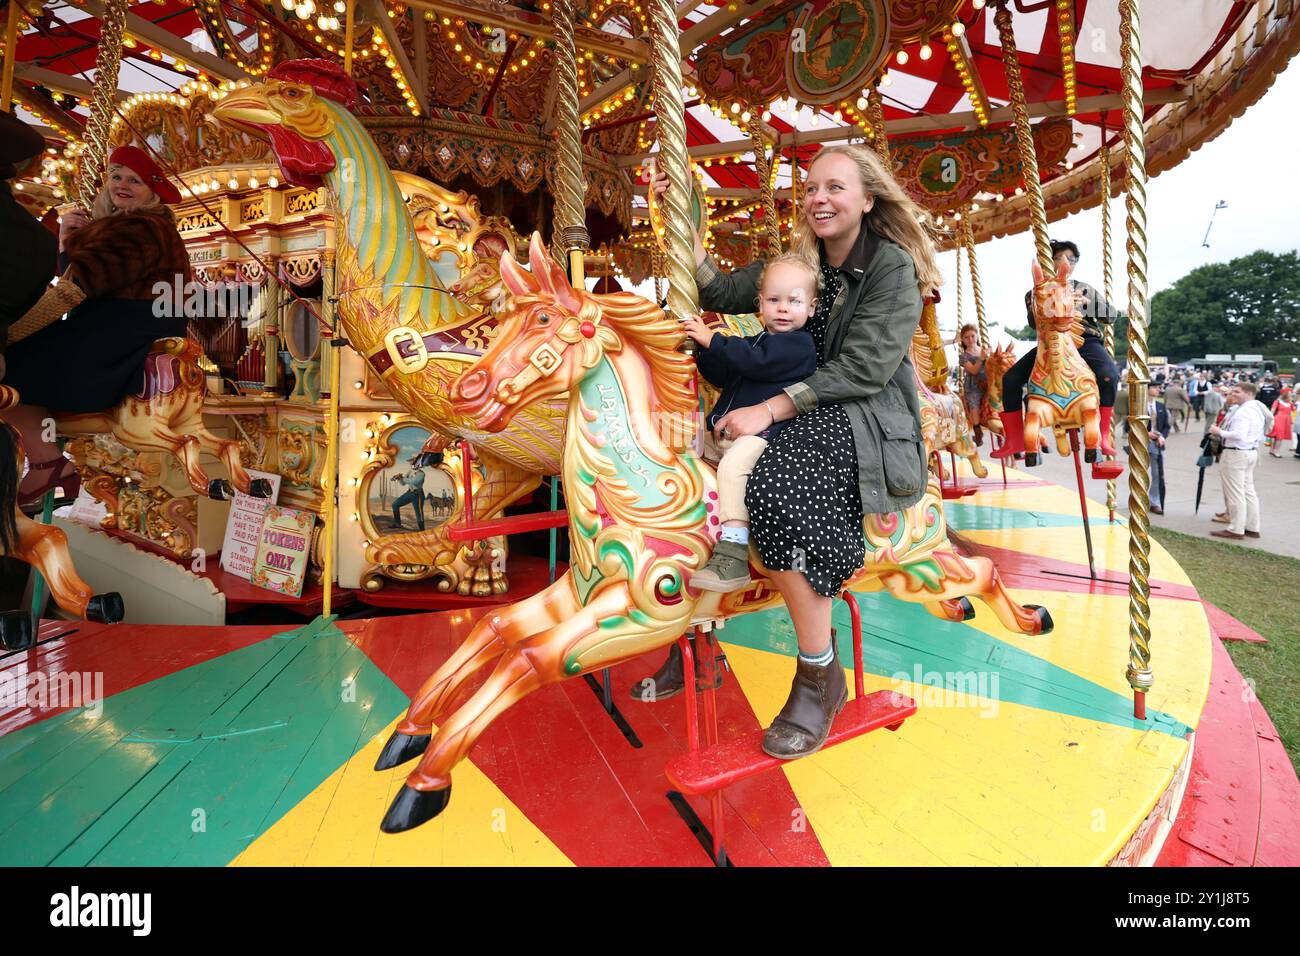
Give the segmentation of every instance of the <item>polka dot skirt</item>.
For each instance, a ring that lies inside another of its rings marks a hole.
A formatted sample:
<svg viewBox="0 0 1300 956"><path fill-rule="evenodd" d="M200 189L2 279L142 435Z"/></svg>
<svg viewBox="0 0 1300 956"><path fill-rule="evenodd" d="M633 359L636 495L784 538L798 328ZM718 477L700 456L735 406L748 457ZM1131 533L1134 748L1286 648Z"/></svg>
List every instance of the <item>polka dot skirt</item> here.
<svg viewBox="0 0 1300 956"><path fill-rule="evenodd" d="M746 487L746 505L750 513L752 538L765 566L774 570L798 570L804 573L815 591L824 596L836 596L845 581L865 563L865 547L856 450L847 413L841 405L827 405L797 417L776 436L756 464ZM839 271L823 266L824 286L817 309L806 325L817 344L819 356L824 355L824 337L830 310L839 288Z"/></svg>

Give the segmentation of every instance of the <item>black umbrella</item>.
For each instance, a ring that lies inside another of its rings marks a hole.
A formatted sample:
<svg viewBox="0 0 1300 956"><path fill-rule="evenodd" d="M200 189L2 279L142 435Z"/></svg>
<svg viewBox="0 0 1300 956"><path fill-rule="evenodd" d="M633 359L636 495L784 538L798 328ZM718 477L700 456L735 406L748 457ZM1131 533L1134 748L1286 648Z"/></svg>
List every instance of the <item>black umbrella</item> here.
<svg viewBox="0 0 1300 956"><path fill-rule="evenodd" d="M1215 462L1215 455L1213 454L1214 436L1207 433L1203 438L1201 444L1202 453L1198 459L1197 464L1199 470L1194 509L1194 514L1198 512L1202 496L1205 471Z"/></svg>

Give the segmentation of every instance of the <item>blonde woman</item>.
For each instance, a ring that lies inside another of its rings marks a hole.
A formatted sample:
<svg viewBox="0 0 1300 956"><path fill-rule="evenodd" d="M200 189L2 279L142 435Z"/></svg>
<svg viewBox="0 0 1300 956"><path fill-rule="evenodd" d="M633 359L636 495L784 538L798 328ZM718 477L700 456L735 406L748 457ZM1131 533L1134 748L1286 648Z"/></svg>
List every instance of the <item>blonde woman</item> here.
<svg viewBox="0 0 1300 956"><path fill-rule="evenodd" d="M832 599L864 561L863 515L901 511L921 498L927 482L926 456L921 436L918 398L908 347L922 313L922 296L941 285L931 236L921 224L923 215L870 148L840 145L822 148L808 168L803 206L804 218L791 247L820 270L824 285L815 313L806 324L818 348L818 371L766 402L732 410L718 422L718 433L730 440L763 432L775 422L795 419L775 437L753 469L746 496L754 544L789 610L800 647L796 671L787 703L764 736L764 751L783 760L802 757L820 749L848 695L846 681L831 634ZM702 308L725 313L754 312L763 261L729 274L722 273L696 241L697 278ZM681 680L681 663L670 658L654 680L656 699L666 696L657 685ZM662 192L667 181L660 175L653 187Z"/></svg>
<svg viewBox="0 0 1300 956"><path fill-rule="evenodd" d="M9 347L5 384L15 387L25 403L2 414L21 434L31 467L19 490L19 504L30 503L58 485L68 492L77 485L75 470L40 424L51 413L74 414L104 411L142 387L144 362L153 340L187 334L183 303L160 302L152 289L160 281L175 289L178 275L182 286L191 276L188 254L166 204L180 201L179 193L145 152L134 146L120 146L110 154L104 185L93 203L93 216L79 209L65 213L60 224L60 268L88 297L64 319Z"/></svg>

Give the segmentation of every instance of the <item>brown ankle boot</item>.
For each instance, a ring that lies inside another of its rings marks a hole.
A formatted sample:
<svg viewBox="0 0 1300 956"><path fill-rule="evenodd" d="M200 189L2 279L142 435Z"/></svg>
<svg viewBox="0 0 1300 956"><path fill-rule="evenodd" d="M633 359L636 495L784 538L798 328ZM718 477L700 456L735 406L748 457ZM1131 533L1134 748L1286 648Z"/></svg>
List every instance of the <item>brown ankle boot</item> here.
<svg viewBox="0 0 1300 956"><path fill-rule="evenodd" d="M846 679L839 661L835 640L832 636L831 645L833 659L827 666L819 667L797 658L796 672L788 699L777 718L764 734L762 749L768 755L785 760L798 758L814 753L822 747L829 733L834 719L846 704L848 695Z"/></svg>
<svg viewBox="0 0 1300 956"><path fill-rule="evenodd" d="M670 647L668 657L657 672L633 684L629 690L629 696L636 701L652 703L672 698L681 693L685 687L683 659L680 647L675 641ZM700 659L696 641L693 637L691 641L695 656L696 692L720 687L723 681L723 672L727 665L725 657L720 648L714 645L714 674L706 674Z"/></svg>

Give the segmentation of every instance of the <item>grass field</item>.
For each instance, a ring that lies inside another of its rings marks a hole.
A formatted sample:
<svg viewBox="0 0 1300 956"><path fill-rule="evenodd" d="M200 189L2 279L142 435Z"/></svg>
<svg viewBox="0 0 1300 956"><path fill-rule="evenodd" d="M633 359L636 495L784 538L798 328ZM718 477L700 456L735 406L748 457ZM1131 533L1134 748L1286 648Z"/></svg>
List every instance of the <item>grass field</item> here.
<svg viewBox="0 0 1300 956"><path fill-rule="evenodd" d="M1291 760L1300 773L1300 560L1153 527L1152 534L1181 565L1201 595L1269 640L1265 646L1226 641L1225 645L1241 674L1253 683L1258 697L1275 724Z"/></svg>

